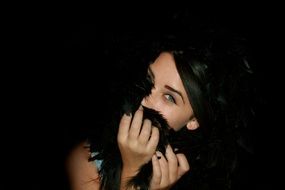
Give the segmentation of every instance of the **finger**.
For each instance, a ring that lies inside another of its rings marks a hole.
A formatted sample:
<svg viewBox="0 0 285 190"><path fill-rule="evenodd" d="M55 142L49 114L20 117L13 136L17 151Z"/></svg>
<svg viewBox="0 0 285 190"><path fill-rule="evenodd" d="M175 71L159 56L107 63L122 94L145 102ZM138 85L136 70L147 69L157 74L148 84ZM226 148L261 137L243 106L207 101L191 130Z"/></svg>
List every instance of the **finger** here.
<svg viewBox="0 0 285 190"><path fill-rule="evenodd" d="M124 114L121 119L120 121L118 133L117 139L118 137L118 142L122 142L123 140L127 138L129 130L132 117L131 115Z"/></svg>
<svg viewBox="0 0 285 190"><path fill-rule="evenodd" d="M190 170L190 166L185 155L183 154L176 154L177 159L179 167L178 165L178 178L179 178L183 175L188 171Z"/></svg>
<svg viewBox="0 0 285 190"><path fill-rule="evenodd" d="M169 177L170 183L174 183L176 181L178 173L178 161L176 156L174 152L173 151L172 147L169 145L167 145L166 152L165 154L168 162L169 172Z"/></svg>
<svg viewBox="0 0 285 190"><path fill-rule="evenodd" d="M137 138L140 132L141 127L142 123L143 115L143 110L142 105L135 113L132 121L129 133L131 139L132 138Z"/></svg>
<svg viewBox="0 0 285 190"><path fill-rule="evenodd" d="M159 140L159 131L157 127L151 127L151 136L147 144L147 149L149 152L154 151L155 151L156 148L158 144Z"/></svg>
<svg viewBox="0 0 285 190"><path fill-rule="evenodd" d="M163 187L165 187L169 185L169 174L168 163L166 159L161 152L158 151L156 152L158 157L160 157L159 162L161 170L161 180L160 185Z"/></svg>
<svg viewBox="0 0 285 190"><path fill-rule="evenodd" d="M145 119L143 123L143 125L141 131L139 135L139 141L144 144L147 143L150 137L151 133L151 121L149 119Z"/></svg>
<svg viewBox="0 0 285 190"><path fill-rule="evenodd" d="M153 174L151 182L152 185L158 186L160 184L161 180L161 170L158 158L156 154L154 154L152 158L152 164Z"/></svg>

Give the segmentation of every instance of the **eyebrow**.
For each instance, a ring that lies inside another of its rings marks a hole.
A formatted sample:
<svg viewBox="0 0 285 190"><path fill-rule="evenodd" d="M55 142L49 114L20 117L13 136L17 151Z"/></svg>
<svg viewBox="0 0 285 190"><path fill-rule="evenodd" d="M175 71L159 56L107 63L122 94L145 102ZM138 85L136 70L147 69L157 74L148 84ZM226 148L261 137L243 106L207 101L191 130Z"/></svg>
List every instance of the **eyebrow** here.
<svg viewBox="0 0 285 190"><path fill-rule="evenodd" d="M164 86L164 87L169 90L179 95L182 99L184 104L185 104L185 102L183 96L181 92L167 85Z"/></svg>
<svg viewBox="0 0 285 190"><path fill-rule="evenodd" d="M165 85L164 87L169 90L177 94L181 97L184 104L185 104L185 102L183 96L181 92L173 88L168 85ZM153 81L155 77L155 76L151 68L149 66L148 71L148 72L150 76L152 79Z"/></svg>

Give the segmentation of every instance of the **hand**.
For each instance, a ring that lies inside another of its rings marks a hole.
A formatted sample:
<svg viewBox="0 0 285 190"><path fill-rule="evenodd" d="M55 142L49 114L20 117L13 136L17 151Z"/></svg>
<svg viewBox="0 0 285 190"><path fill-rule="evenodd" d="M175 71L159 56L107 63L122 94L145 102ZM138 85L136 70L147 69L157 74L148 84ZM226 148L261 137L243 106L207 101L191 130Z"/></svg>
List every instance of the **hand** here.
<svg viewBox="0 0 285 190"><path fill-rule="evenodd" d="M151 121L147 119L143 121L143 109L141 106L135 113L132 120L132 116L128 116L125 114L121 119L117 138L119 147L121 154L123 164L122 173L122 177L129 177L133 176L138 172L140 167L150 161L155 152L159 139L159 132L157 128L152 126Z"/></svg>
<svg viewBox="0 0 285 190"><path fill-rule="evenodd" d="M189 164L184 154L175 154L172 149L170 145L168 145L166 149L165 158L162 153L157 151L155 156L154 154L152 158L153 172L153 176L150 183L150 189L153 190L167 190L169 189L190 169Z"/></svg>

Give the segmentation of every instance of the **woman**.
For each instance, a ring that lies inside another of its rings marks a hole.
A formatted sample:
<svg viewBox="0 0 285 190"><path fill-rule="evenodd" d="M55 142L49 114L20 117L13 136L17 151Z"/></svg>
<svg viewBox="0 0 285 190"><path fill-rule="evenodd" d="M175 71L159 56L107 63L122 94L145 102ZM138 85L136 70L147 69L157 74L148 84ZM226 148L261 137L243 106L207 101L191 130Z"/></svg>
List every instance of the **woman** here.
<svg viewBox="0 0 285 190"><path fill-rule="evenodd" d="M155 51L145 57L155 57L147 70L147 78L153 82L153 87L150 94L142 99L140 108L132 115L124 114L120 121L116 144L112 140L113 146L107 146L103 150L103 165L95 165L87 160L92 156L90 152L94 152L91 140L91 151L85 148L86 143L80 144L71 154L67 163L73 189L99 189L101 184L101 189L133 189L128 184L128 180L137 173L141 166L151 161L153 172L148 189L169 189L173 188L182 189L209 189L214 188L227 189L233 183L231 179L238 161L240 149L250 154L251 150L245 142L242 130L247 128L253 114L251 107L254 99L248 96L256 89L250 87L250 81L252 72L245 55L242 46L224 33L216 33L208 29L206 33L196 32L185 35L169 35L154 42L152 47L146 48ZM168 145L164 154L156 150L159 139L159 133L157 127L152 127L152 123L147 119L143 120L143 106L153 109L162 114L173 130L182 134L181 141L191 151L180 151L183 153L177 153L173 146ZM111 162L117 150L121 156L121 165L117 167Z"/></svg>

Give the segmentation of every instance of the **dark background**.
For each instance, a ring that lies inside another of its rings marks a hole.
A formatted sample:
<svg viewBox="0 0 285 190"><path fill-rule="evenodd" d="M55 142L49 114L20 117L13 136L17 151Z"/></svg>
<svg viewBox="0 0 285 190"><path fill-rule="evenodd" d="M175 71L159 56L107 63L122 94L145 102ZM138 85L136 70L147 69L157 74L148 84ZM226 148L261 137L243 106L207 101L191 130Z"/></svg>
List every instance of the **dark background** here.
<svg viewBox="0 0 285 190"><path fill-rule="evenodd" d="M39 14L31 15L32 21L24 23L20 28L24 30L20 38L20 47L26 50L22 57L25 62L15 70L23 75L17 82L18 88L17 92L22 94L18 99L20 107L17 111L23 115L21 121L28 127L22 128L16 128L21 139L17 146L23 156L22 161L24 168L20 170L21 176L30 176L25 181L30 187L60 189L67 189L63 166L65 157L72 145L84 138L86 131L100 123L99 119L108 119L106 115L107 109L112 103L111 99L116 92L111 90L126 83L133 68L123 62L119 63L120 59L124 57L132 44L136 42L141 33L146 39L152 32L159 33L169 30L174 30L178 27L188 22L208 22L227 27L231 30L236 31L247 38L252 56L253 64L256 74L256 80L262 102L257 113L256 124L253 128L252 138L255 146L255 157L245 161L245 169L241 169L241 175L246 175L240 185L244 189L272 189L277 183L279 179L274 174L281 169L279 164L281 151L279 147L282 142L277 129L283 126L278 122L281 115L276 109L282 103L278 101L282 72L275 57L278 53L278 27L279 14L269 14L270 7L253 9L246 6L206 10L189 6L178 8L166 9L161 7L149 9L140 8L126 9L114 9L107 7L98 7L91 10L67 7L50 12L46 11L38 18L34 18ZM187 19L177 20L181 15ZM25 48L32 46L30 50ZM99 140L101 135L97 133Z"/></svg>

